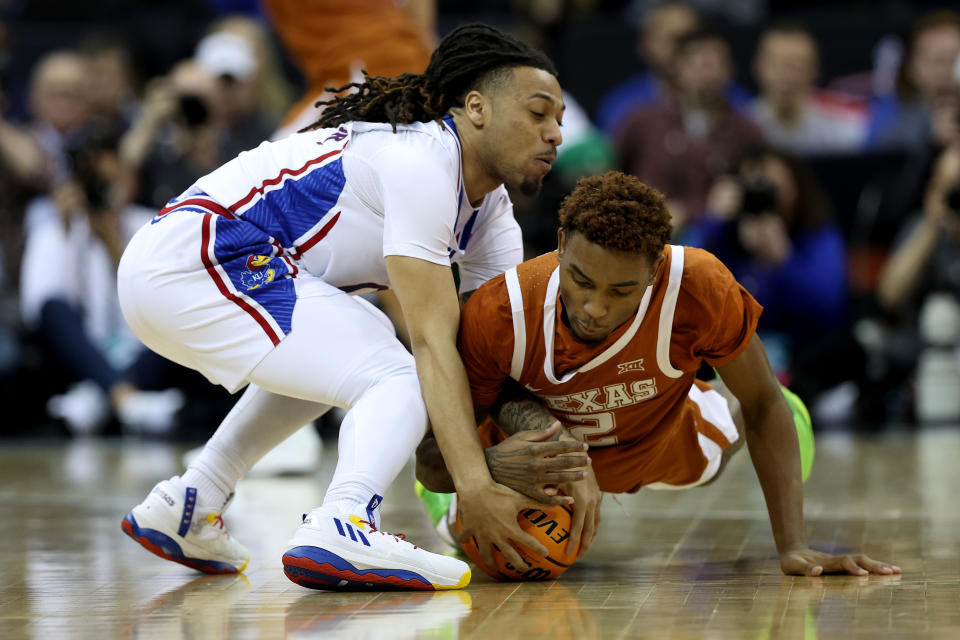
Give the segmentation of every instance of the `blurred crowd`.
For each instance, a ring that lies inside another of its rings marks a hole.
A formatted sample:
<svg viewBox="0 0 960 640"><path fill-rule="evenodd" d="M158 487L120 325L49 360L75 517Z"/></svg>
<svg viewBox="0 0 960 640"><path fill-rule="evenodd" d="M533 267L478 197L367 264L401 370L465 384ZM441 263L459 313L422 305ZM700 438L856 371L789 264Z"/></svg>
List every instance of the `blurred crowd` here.
<svg viewBox="0 0 960 640"><path fill-rule="evenodd" d="M73 3L50 1L0 3L0 396L15 413L0 429L3 435L123 433L136 436L203 440L233 403L222 389L144 349L126 328L115 295L115 269L128 237L195 180L245 150L315 120L314 102L368 72L382 76L423 70L437 35L471 19L489 22L541 47L557 61L567 106L560 155L538 198L514 197L529 256L555 248L556 206L580 176L619 167L666 193L675 225L674 243L702 247L716 254L765 308L759 329L778 377L809 402L818 425L879 430L887 424L960 421L960 11L925 3L603 0L495 0L464 3L439 0L222 0L119 4L110 0L81 10Z"/></svg>

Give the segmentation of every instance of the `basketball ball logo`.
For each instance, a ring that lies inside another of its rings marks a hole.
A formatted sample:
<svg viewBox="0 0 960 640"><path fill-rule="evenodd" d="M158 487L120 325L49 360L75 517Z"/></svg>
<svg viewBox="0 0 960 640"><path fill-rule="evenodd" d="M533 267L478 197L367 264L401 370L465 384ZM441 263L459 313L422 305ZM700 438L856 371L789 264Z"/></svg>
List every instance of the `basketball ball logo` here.
<svg viewBox="0 0 960 640"><path fill-rule="evenodd" d="M521 567L515 567L507 561L495 545L492 551L496 566L492 568L486 567L481 559L474 537L463 543L462 548L471 561L489 575L499 580L548 580L557 578L576 560L579 546L567 553L568 541L572 524L572 508L566 505L557 505L546 511L531 509L518 513L518 521L522 529L542 543L548 549L548 556L544 557L515 542L514 545L521 557L528 564ZM458 509L455 527L458 534L463 529Z"/></svg>

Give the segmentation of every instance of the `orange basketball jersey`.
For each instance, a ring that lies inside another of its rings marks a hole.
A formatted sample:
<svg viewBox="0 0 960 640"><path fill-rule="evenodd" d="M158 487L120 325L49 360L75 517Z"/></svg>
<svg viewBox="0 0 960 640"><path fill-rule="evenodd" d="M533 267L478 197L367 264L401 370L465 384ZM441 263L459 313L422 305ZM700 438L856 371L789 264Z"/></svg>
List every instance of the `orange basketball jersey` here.
<svg viewBox="0 0 960 640"><path fill-rule="evenodd" d="M590 444L590 455L602 491L627 492L651 485L670 488L694 485L716 473L720 451L738 438L725 401L708 385L694 379L702 360L719 367L735 359L750 342L762 308L711 253L693 248L668 245L666 256L654 283L647 288L635 316L598 345L578 343L562 320L562 300L559 294L559 265L555 251L526 262L481 286L462 310L459 344L476 406L491 406L509 376L543 400L546 406L574 435ZM491 438L489 423L480 429Z"/></svg>

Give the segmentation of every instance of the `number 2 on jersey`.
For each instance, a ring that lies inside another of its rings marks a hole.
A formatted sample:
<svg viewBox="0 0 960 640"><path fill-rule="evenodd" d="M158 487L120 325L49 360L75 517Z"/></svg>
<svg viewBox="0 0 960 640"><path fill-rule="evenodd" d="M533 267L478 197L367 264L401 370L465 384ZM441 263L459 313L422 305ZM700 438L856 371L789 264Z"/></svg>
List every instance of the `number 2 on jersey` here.
<svg viewBox="0 0 960 640"><path fill-rule="evenodd" d="M569 426L569 432L579 440L586 442L592 446L611 446L617 444L617 436L611 435L604 435L613 431L616 427L615 415L611 412L587 414L565 414L562 421L569 425L576 424L584 426Z"/></svg>

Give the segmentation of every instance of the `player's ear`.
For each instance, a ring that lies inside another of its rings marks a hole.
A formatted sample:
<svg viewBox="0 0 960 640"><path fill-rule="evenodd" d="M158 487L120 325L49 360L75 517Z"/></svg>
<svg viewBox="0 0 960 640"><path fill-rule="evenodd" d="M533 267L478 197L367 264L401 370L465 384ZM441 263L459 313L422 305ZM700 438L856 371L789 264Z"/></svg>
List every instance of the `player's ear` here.
<svg viewBox="0 0 960 640"><path fill-rule="evenodd" d="M653 284L656 279L659 272L666 259L665 252L661 251L656 258L653 263L650 274L649 284Z"/></svg>
<svg viewBox="0 0 960 640"><path fill-rule="evenodd" d="M558 237L558 255L563 254L565 247L565 231L562 227L559 228L557 233Z"/></svg>
<svg viewBox="0 0 960 640"><path fill-rule="evenodd" d="M464 112L476 128L481 128L486 124L490 114L490 106L486 97L478 91L474 90L469 92L464 99Z"/></svg>

